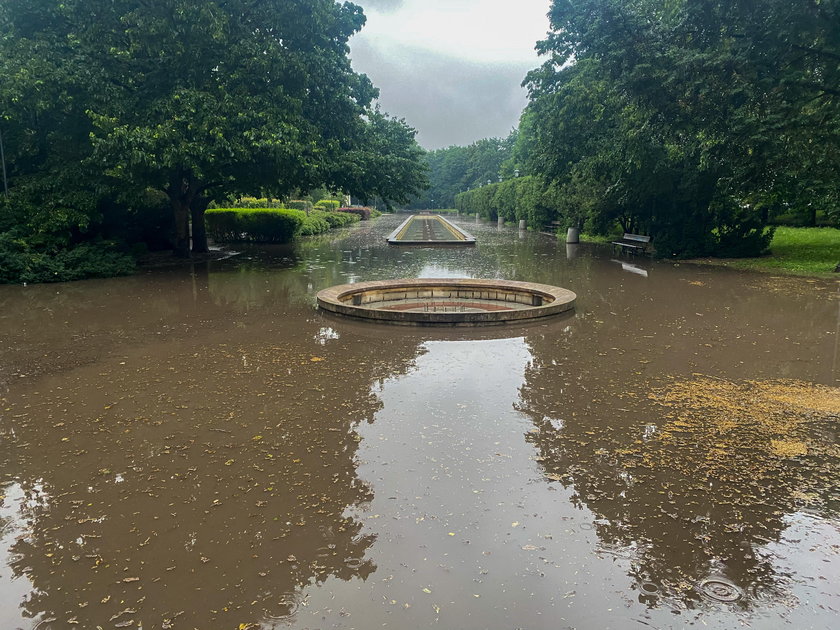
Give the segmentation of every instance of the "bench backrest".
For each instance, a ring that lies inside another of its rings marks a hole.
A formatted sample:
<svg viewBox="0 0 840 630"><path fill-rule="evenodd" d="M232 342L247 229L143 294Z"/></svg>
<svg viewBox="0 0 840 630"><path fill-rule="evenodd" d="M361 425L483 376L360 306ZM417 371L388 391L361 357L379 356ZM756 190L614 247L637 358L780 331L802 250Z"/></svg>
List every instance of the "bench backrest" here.
<svg viewBox="0 0 840 630"><path fill-rule="evenodd" d="M648 243L652 240L650 236L633 234L629 233L624 233L622 240L628 241L632 241L642 243Z"/></svg>

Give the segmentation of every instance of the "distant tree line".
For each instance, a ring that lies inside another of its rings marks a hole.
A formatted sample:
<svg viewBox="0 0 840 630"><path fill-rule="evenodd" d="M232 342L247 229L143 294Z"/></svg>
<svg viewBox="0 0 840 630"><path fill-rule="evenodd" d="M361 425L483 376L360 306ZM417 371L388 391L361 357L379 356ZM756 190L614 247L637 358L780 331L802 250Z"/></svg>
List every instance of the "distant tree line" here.
<svg viewBox="0 0 840 630"><path fill-rule="evenodd" d="M542 181L542 195L511 205L511 189L534 184L495 183L490 190L460 192L457 206L490 215L514 212L519 219L554 220L601 234L617 229L654 235L659 254L683 256L710 255L756 255L768 247L774 221L840 225L840 19L840 0L636 0L553 0L550 12L551 32L537 47L547 60L524 80L530 95L504 175L513 169Z"/></svg>
<svg viewBox="0 0 840 630"><path fill-rule="evenodd" d="M505 170L505 165L510 161L516 142L517 132L513 133L505 139L497 138L482 139L468 146L455 146L427 152L424 157L428 168L430 186L407 205L409 209L444 208L454 208L456 195L467 190L474 189L496 181Z"/></svg>
<svg viewBox="0 0 840 630"><path fill-rule="evenodd" d="M414 130L402 120L389 117L372 104L378 93L367 77L351 70L348 40L366 21L359 6L327 0L157 0L6 0L0 4L0 128L4 149L9 194L0 198L0 281L59 279L116 273L129 264L125 246L172 247L179 257L208 250L203 218L208 205L244 195L273 198L295 197L320 187L349 194L359 199L403 203L426 186L426 176Z"/></svg>

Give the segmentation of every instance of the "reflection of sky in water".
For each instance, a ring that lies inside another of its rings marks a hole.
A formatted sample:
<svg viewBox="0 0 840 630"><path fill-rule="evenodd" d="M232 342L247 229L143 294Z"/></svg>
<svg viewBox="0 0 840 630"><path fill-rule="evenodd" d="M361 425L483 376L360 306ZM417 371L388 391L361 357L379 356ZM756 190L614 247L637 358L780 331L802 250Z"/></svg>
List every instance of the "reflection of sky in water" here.
<svg viewBox="0 0 840 630"><path fill-rule="evenodd" d="M0 569L0 628L9 629L21 627L20 604L33 592L33 583L24 575L15 575L11 566L21 558L11 549L19 540L27 538L33 521L39 511L48 509L49 498L46 494L41 483L37 482L27 491L18 483L9 484L0 490L0 546L0 554L3 560ZM32 625L37 626L37 620L33 620ZM81 539L76 543L83 544Z"/></svg>
<svg viewBox="0 0 840 630"><path fill-rule="evenodd" d="M468 274L464 269L456 269L448 267L431 264L425 264L421 270L417 277L426 278L457 278L476 277Z"/></svg>

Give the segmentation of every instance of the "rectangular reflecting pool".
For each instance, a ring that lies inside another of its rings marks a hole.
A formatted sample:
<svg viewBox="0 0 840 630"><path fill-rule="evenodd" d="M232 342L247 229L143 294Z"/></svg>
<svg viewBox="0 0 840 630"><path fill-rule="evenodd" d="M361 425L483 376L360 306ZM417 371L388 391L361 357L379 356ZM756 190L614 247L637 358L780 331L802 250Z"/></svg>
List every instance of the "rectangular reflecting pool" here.
<svg viewBox="0 0 840 630"><path fill-rule="evenodd" d="M429 215L422 214L411 216L387 237L387 241L391 244L400 245L426 245L430 244L453 245L475 245L475 238L462 228L457 226L440 215Z"/></svg>

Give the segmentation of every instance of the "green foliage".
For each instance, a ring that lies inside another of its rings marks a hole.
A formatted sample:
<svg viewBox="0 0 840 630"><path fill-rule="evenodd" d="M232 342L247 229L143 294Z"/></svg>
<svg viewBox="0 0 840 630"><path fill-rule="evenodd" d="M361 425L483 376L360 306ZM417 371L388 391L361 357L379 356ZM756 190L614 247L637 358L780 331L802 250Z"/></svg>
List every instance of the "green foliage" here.
<svg viewBox="0 0 840 630"><path fill-rule="evenodd" d="M312 213L304 216L303 223L299 232L301 236L310 236L327 232L331 227L330 222L320 213Z"/></svg>
<svg viewBox="0 0 840 630"><path fill-rule="evenodd" d="M487 181L496 182L501 173L508 178L513 176L513 169L504 169L504 165L511 157L517 134L515 132L505 139L492 138L480 140L466 147L454 146L429 152L424 156L429 172L430 187L411 201L409 207L415 209L431 209L452 207L455 203L455 196L461 192L486 185Z"/></svg>
<svg viewBox="0 0 840 630"><path fill-rule="evenodd" d="M335 161L331 188L347 190L364 203L379 198L390 211L392 203L406 203L414 196L428 187L428 180L425 166L422 162L423 150L415 140L416 131L403 120L387 116L376 109L368 114L363 139L360 145L340 153Z"/></svg>
<svg viewBox="0 0 840 630"><path fill-rule="evenodd" d="M557 186L557 202L549 205L560 221L571 221L591 232L606 234L618 223L623 231L652 234L661 255L756 255L765 249L773 233L765 228L769 218L783 214L799 216L804 223L816 223L816 208L824 208L832 219L837 216L839 164L835 157L840 149L840 65L840 4L835 0L794 0L788 3L765 0L750 3L714 1L669 3L615 0L553 0L550 13L551 33L538 47L548 60L525 79L532 100L522 118L513 159Z"/></svg>
<svg viewBox="0 0 840 630"><path fill-rule="evenodd" d="M489 220L495 220L500 217L507 221L518 221L524 219L529 228L538 229L562 216L562 207L555 187L536 177L526 176L483 187L456 195L456 208L462 213L477 213L482 217Z"/></svg>
<svg viewBox="0 0 840 630"><path fill-rule="evenodd" d="M246 208L280 208L287 207L281 200L266 198L258 198L245 196L236 200L227 207Z"/></svg>
<svg viewBox="0 0 840 630"><path fill-rule="evenodd" d="M91 278L107 277L132 274L137 267L133 257L121 251L114 243L102 242L82 243L65 247L34 246L24 238L15 238L11 232L0 233L0 283L27 283L61 282Z"/></svg>
<svg viewBox="0 0 840 630"><path fill-rule="evenodd" d="M770 245L770 255L759 257L725 261L719 264L742 269L748 269L778 273L783 272L802 275L830 274L840 262L840 229L830 228L807 228L777 227Z"/></svg>
<svg viewBox="0 0 840 630"><path fill-rule="evenodd" d="M373 215L374 210L368 207L354 206L350 207L339 208L337 212L344 213L349 213L358 216L360 220L369 220Z"/></svg>
<svg viewBox="0 0 840 630"><path fill-rule="evenodd" d="M171 209L175 247L179 255L188 255L190 217L194 227L203 225L203 214L211 200L221 207L230 199L257 191L271 197L285 197L297 191L344 190L363 198L405 199L426 184L413 129L384 115L372 105L378 93L366 76L352 71L347 42L366 22L358 5L330 0L283 0L214 2L114 0L12 0L0 4L0 113L11 187L16 198L37 211L24 219L33 233L51 232L64 240L106 224L111 231L124 216L140 209L131 199L152 188L166 195ZM193 247L202 252L202 231L193 229ZM154 219L168 233L172 227Z"/></svg>
<svg viewBox="0 0 840 630"><path fill-rule="evenodd" d="M216 242L246 242L285 243L290 241L302 231L306 217L305 212L289 209L266 209L221 208L207 210L205 217L208 235Z"/></svg>
<svg viewBox="0 0 840 630"><path fill-rule="evenodd" d="M313 205L310 201L302 200L291 200L284 203L285 207L292 209L308 212L313 209Z"/></svg>
<svg viewBox="0 0 840 630"><path fill-rule="evenodd" d="M319 212L317 210L315 214L329 223L330 227L333 228L344 227L358 222L362 219L359 215L345 212Z"/></svg>
<svg viewBox="0 0 840 630"><path fill-rule="evenodd" d="M338 200L330 199L322 199L315 203L315 208L333 212L337 210L341 205Z"/></svg>

